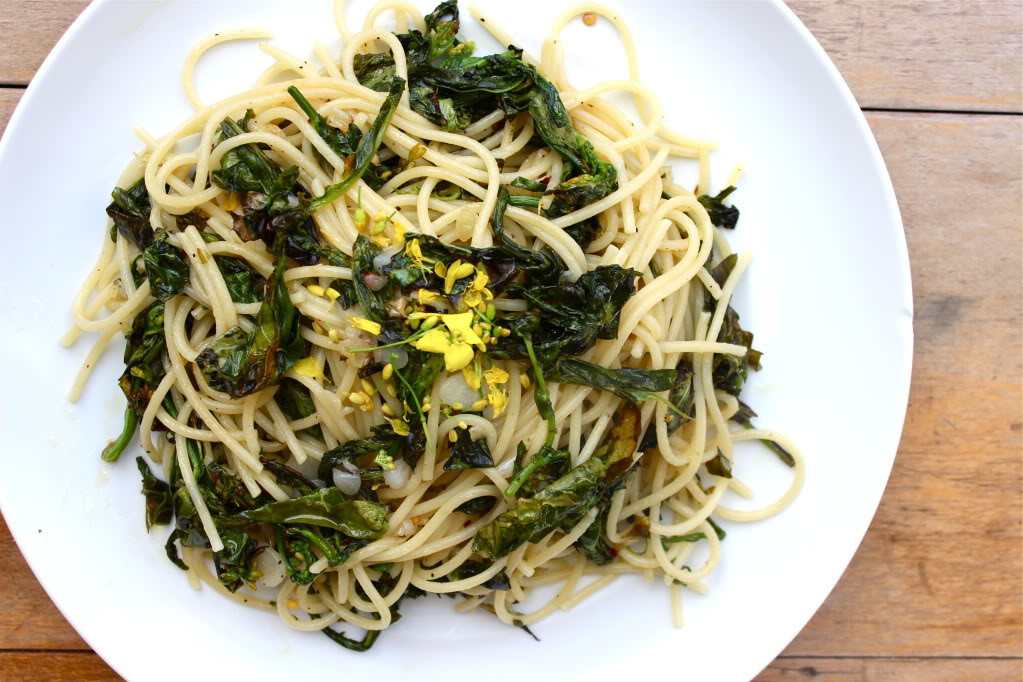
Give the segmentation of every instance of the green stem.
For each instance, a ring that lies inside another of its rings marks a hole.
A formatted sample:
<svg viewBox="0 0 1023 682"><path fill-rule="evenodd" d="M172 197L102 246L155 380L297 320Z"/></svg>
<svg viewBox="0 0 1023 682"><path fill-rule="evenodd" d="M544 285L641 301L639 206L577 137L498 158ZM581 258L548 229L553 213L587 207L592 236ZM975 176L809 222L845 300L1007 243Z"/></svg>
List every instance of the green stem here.
<svg viewBox="0 0 1023 682"><path fill-rule="evenodd" d="M339 183L327 186L322 195L310 201L306 210L309 215L334 202L347 192L362 176L370 165L373 155L377 152L396 109L400 97L405 87L405 80L396 77L391 80L388 95L381 106L380 110L369 131L362 139L356 152L354 166L349 177Z"/></svg>
<svg viewBox="0 0 1023 682"><path fill-rule="evenodd" d="M514 496L524 483L539 469L562 459L568 456L567 452L546 447L535 454L519 473L514 477L505 491L506 496Z"/></svg>
<svg viewBox="0 0 1023 682"><path fill-rule="evenodd" d="M204 461L204 456L201 448L198 442L194 440L186 438L185 443L188 456L194 471L201 471L202 465ZM169 392L164 398L161 405L171 418L178 419L178 411Z"/></svg>
<svg viewBox="0 0 1023 682"><path fill-rule="evenodd" d="M534 388L534 399L540 412L546 419L548 427L545 445L552 445L556 431L555 415L550 400L549 393L544 380L542 371L534 352L530 335L521 335L533 369L535 383Z"/></svg>
<svg viewBox="0 0 1023 682"><path fill-rule="evenodd" d="M538 208L542 197L519 195L511 195L509 199L509 205L512 206L534 208Z"/></svg>
<svg viewBox="0 0 1023 682"><path fill-rule="evenodd" d="M425 335L426 331L416 331L408 337L402 340L388 344L371 347L356 349L351 349L347 352L368 352L405 345L412 342Z"/></svg>
<svg viewBox="0 0 1023 682"><path fill-rule="evenodd" d="M116 440L110 442L101 455L102 460L108 462L115 462L130 443L138 426L139 421L137 416L130 406L126 406L124 414L124 422L122 431Z"/></svg>
<svg viewBox="0 0 1023 682"><path fill-rule="evenodd" d="M405 386L413 402L416 412L421 424L422 424L428 447L432 447L432 441L429 429L426 423L426 418L418 397L415 391L408 381L403 377L399 370L395 367L393 371L394 376ZM396 354L391 354L393 368L393 360L397 358Z"/></svg>
<svg viewBox="0 0 1023 682"><path fill-rule="evenodd" d="M330 565L337 565L341 560L340 554L325 540L316 533L306 528L296 527L294 530L305 537L308 541L315 545L324 555L327 558Z"/></svg>
<svg viewBox="0 0 1023 682"><path fill-rule="evenodd" d="M310 120L315 123L322 118L316 110L312 106L300 91L294 86L289 86L288 92Z"/></svg>

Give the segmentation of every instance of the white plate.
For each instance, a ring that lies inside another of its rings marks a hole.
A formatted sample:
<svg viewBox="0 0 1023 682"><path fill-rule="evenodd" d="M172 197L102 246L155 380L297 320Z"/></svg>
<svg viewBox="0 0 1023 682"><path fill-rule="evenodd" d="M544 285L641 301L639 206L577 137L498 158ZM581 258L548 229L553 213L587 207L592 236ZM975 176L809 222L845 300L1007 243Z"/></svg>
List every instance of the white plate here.
<svg viewBox="0 0 1023 682"><path fill-rule="evenodd" d="M808 32L781 2L615 2L637 37L643 81L661 95L670 124L686 132L723 141L715 164L718 187L735 159L749 168L734 199L743 212L734 241L756 253L736 303L766 362L743 397L761 413L759 423L783 430L801 444L808 466L805 488L794 504L778 517L751 525L731 524L708 596L686 595L684 629L672 629L664 585L626 578L569 613L560 613L534 627L541 644L483 614L455 615L448 599L408 601L401 621L367 655L346 652L321 636L289 630L274 616L244 609L207 590L194 591L162 554L165 531L146 536L133 451L113 467L99 462L99 450L119 428L123 399L115 383L120 359L116 351L103 358L79 405L64 398L88 343L64 351L56 342L69 323L69 302L99 249L110 189L138 144L131 131L136 124L160 134L189 112L178 81L182 59L195 40L217 29L262 26L274 29L279 45L305 56L318 38L339 52L328 0L280 0L141 2L98 0L83 13L47 59L16 111L0 144L0 205L4 206L0 356L6 360L0 404L6 445L0 454L0 501L6 521L41 583L74 627L121 675L134 680L175 680L190 674L206 679L318 679L328 670L331 677L388 679L413 672L418 679L599 679L664 670L693 679L742 680L754 676L798 633L840 577L874 514L896 451L907 401L912 347L910 275L904 236L889 176L863 117L838 72ZM607 27L584 28L577 20L566 33L570 70L577 87L626 75L616 41ZM201 65L198 87L208 102L244 87L270 62L251 42L217 48ZM493 16L535 54L559 1L488 2ZM766 494L779 490L786 472L771 456L749 450L737 462L740 477ZM486 50L495 50L463 6L463 30Z"/></svg>

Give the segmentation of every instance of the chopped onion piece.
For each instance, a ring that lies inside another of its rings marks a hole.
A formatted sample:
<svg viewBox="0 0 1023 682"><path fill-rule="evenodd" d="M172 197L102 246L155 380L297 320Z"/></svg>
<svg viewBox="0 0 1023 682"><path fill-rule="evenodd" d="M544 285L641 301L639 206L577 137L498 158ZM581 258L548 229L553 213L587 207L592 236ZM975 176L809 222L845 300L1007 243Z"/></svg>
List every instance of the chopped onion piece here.
<svg viewBox="0 0 1023 682"><path fill-rule="evenodd" d="M479 393L470 387L466 382L461 372L457 373L451 374L444 378L438 386L438 397L443 403L450 404L458 403L466 407L471 405L480 398Z"/></svg>
<svg viewBox="0 0 1023 682"><path fill-rule="evenodd" d="M388 247L384 249L377 255L373 259L373 264L375 269L379 270L389 263L395 254L399 253L399 249L392 247Z"/></svg>
<svg viewBox="0 0 1023 682"><path fill-rule="evenodd" d="M338 469L333 469L332 476L334 485L345 495L353 495L357 493L361 486L361 478L358 474Z"/></svg>
<svg viewBox="0 0 1023 682"><path fill-rule="evenodd" d="M388 487L397 489L406 485L410 479L412 471L408 463L401 459L394 459L395 468L390 470L383 471L383 478L385 483Z"/></svg>
<svg viewBox="0 0 1023 682"><path fill-rule="evenodd" d="M255 556L255 568L263 574L256 581L257 585L263 587L272 588L281 584L285 578L286 570L283 562L279 554L272 547L265 547Z"/></svg>
<svg viewBox="0 0 1023 682"><path fill-rule="evenodd" d="M366 272L363 276L364 283L370 290L376 292L381 290L387 285L387 277L373 272Z"/></svg>
<svg viewBox="0 0 1023 682"><path fill-rule="evenodd" d="M511 476L514 470L515 461L515 457L510 457L503 462L497 467L497 471L502 477L507 478Z"/></svg>
<svg viewBox="0 0 1023 682"><path fill-rule="evenodd" d="M384 364L391 363L397 369L401 369L405 367L408 361L408 355L405 349L400 347L395 347L374 351L374 359L378 362ZM395 356L392 360L392 355Z"/></svg>

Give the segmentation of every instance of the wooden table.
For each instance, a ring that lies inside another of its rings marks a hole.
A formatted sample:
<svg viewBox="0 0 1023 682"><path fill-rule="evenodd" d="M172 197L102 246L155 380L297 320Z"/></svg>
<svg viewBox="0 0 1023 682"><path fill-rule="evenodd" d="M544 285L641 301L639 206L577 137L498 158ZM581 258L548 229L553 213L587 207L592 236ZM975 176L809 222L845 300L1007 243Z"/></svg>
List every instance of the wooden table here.
<svg viewBox="0 0 1023 682"><path fill-rule="evenodd" d="M884 499L860 549L833 593L798 637L758 680L834 679L1023 680L1023 524L1021 518L1023 467L1023 399L1021 393L1021 343L1023 174L1021 167L1023 12L1019 0L793 0L789 3L831 55L863 108L891 171L905 224L913 270L916 346L910 405L899 454ZM0 525L0 678L24 680L105 680L117 677L65 622L33 577L7 531ZM83 0L0 0L0 131L46 53L87 3Z"/></svg>

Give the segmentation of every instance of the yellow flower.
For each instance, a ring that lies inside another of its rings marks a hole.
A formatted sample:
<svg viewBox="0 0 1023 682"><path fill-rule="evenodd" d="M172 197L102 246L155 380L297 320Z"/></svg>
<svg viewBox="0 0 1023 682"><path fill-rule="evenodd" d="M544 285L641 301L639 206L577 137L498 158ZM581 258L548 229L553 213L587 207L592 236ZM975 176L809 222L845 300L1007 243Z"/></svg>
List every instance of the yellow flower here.
<svg viewBox="0 0 1023 682"><path fill-rule="evenodd" d="M476 372L474 368L468 366L462 369L463 377L466 383L474 390L480 390L481 382L480 376Z"/></svg>
<svg viewBox="0 0 1023 682"><path fill-rule="evenodd" d="M447 269L444 263L440 262L436 262L433 267L435 274L439 277L446 277Z"/></svg>
<svg viewBox="0 0 1023 682"><path fill-rule="evenodd" d="M379 235L370 239L376 245L382 248L386 248L391 245L391 240L385 235Z"/></svg>
<svg viewBox="0 0 1023 682"><path fill-rule="evenodd" d="M451 372L458 371L469 365L474 357L473 344L481 343L480 339L471 329L473 314L469 313L437 315L446 330L439 327L430 330L412 345L419 350L444 355L446 371Z"/></svg>
<svg viewBox="0 0 1023 682"><path fill-rule="evenodd" d="M406 244L406 253L409 257L418 262L421 262L423 257L418 239L414 239Z"/></svg>
<svg viewBox="0 0 1023 682"><path fill-rule="evenodd" d="M394 240L393 238L394 245L401 246L405 243L406 226L400 222L395 222L393 225Z"/></svg>
<svg viewBox="0 0 1023 682"><path fill-rule="evenodd" d="M506 383L510 380L510 375L503 369L496 367L492 367L483 373L483 376L489 387L493 388L498 385Z"/></svg>
<svg viewBox="0 0 1023 682"><path fill-rule="evenodd" d="M325 378L323 373L322 368L315 358L310 356L299 360L292 366L295 372L303 376L314 378Z"/></svg>
<svg viewBox="0 0 1023 682"><path fill-rule="evenodd" d="M485 302L493 299L494 297L491 291L485 287L489 282L489 277L483 269L478 269L474 280L467 289L463 297L462 302L467 308L474 308Z"/></svg>
<svg viewBox="0 0 1023 682"><path fill-rule="evenodd" d="M394 433L400 436L405 436L409 435L409 425L402 419L397 418L393 419L388 419L388 421L391 425Z"/></svg>
<svg viewBox="0 0 1023 682"><path fill-rule="evenodd" d="M456 260L446 271L445 277L445 293L451 293L456 281L472 274L475 270L474 266L470 263L465 263L460 260Z"/></svg>
<svg viewBox="0 0 1023 682"><path fill-rule="evenodd" d="M424 289L418 289L418 302L424 305L430 305L441 296L434 292Z"/></svg>
<svg viewBox="0 0 1023 682"><path fill-rule="evenodd" d="M364 318L356 317L351 317L349 320L352 326L356 328L367 332L373 335L378 335L381 331L381 325L373 321Z"/></svg>
<svg viewBox="0 0 1023 682"><path fill-rule="evenodd" d="M487 394L487 400L492 406L494 411L493 418L499 417L505 409L507 405L507 396L502 390L491 390L491 392Z"/></svg>

